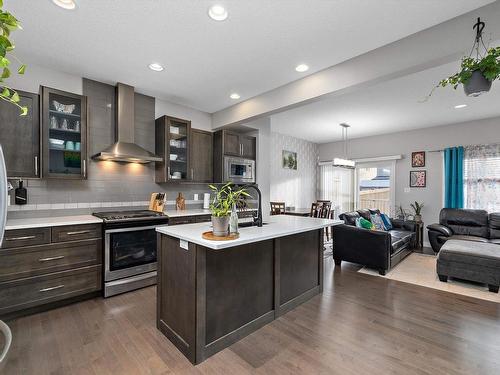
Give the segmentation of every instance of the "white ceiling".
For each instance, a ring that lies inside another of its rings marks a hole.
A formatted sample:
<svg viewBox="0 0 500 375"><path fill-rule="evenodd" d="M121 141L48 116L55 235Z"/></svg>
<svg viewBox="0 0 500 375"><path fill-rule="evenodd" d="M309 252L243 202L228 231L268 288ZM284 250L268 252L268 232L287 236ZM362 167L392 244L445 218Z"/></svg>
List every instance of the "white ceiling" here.
<svg viewBox="0 0 500 375"><path fill-rule="evenodd" d="M233 90L241 94L241 101L302 77L294 68L298 63L306 63L311 67L310 74L492 2L494 0L306 0L91 0L76 0L78 5L76 11L66 11L53 5L51 0L4 0L4 6L21 20L24 30L14 34L18 55L28 63L34 64L107 82L124 82L135 86L137 91L213 113L235 103L228 97ZM215 3L223 4L229 10L229 19L223 22L215 22L207 17L207 8ZM167 69L159 74L146 68L153 61L164 64Z"/></svg>
<svg viewBox="0 0 500 375"><path fill-rule="evenodd" d="M281 133L319 143L324 143L341 140L341 132L340 123L345 122L352 125L348 132L349 138L354 138L449 124L491 117L500 116L500 82L495 82L490 92L476 98L466 97L461 86L455 90L450 87L436 89L431 97L425 102L421 102L430 92L439 80L455 73L459 65L458 61L385 82L341 96L334 96L271 116L272 130ZM454 105L467 104L465 108L455 110ZM500 41L492 44L499 45Z"/></svg>

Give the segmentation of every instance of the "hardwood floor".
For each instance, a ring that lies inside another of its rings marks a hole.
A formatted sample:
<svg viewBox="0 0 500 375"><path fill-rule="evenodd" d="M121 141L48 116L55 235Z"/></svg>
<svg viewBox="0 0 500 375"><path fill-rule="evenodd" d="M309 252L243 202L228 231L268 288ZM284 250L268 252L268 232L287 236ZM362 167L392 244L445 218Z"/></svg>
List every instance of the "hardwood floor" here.
<svg viewBox="0 0 500 375"><path fill-rule="evenodd" d="M357 266L344 263L341 270L333 267L332 258L325 260L325 287L323 293L195 367L155 328L156 298L154 287L106 299L98 298L8 322L12 329L14 338L12 351L3 374L232 374L287 374L291 373L312 374L498 374L500 366L500 305L372 276L356 273Z"/></svg>

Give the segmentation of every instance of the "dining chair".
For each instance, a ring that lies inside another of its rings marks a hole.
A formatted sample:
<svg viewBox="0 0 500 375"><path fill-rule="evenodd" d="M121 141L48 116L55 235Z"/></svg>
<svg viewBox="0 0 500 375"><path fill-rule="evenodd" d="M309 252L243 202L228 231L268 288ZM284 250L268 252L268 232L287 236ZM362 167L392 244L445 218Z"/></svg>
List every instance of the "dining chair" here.
<svg viewBox="0 0 500 375"><path fill-rule="evenodd" d="M321 211L321 204L316 203L312 203L311 206L310 217L314 217L316 218L320 217Z"/></svg>
<svg viewBox="0 0 500 375"><path fill-rule="evenodd" d="M271 210L271 215L276 215L285 214L285 202L270 202Z"/></svg>
<svg viewBox="0 0 500 375"><path fill-rule="evenodd" d="M0 370L3 368L6 362L8 352L9 352L12 341L12 336L10 328L4 322L0 320L0 334L3 335L3 341L0 341L4 343L4 347L0 350Z"/></svg>

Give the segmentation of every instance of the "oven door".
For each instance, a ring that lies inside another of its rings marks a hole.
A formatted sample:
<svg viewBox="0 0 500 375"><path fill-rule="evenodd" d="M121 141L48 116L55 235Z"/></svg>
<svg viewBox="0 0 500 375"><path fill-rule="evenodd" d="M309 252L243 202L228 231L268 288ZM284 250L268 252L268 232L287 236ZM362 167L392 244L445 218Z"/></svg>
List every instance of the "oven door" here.
<svg viewBox="0 0 500 375"><path fill-rule="evenodd" d="M156 270L157 266L157 234L155 230L156 226L148 226L146 227L139 227L112 229L105 230L105 273L104 277L105 281L109 281Z"/></svg>
<svg viewBox="0 0 500 375"><path fill-rule="evenodd" d="M255 161L247 159L239 158L225 157L224 162L224 181L231 181L235 183L255 183Z"/></svg>

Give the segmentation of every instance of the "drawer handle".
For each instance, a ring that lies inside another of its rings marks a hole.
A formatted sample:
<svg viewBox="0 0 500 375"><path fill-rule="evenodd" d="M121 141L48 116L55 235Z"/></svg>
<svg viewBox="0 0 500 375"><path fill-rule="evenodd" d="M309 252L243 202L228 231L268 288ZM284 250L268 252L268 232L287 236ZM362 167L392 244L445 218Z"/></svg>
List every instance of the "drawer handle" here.
<svg viewBox="0 0 500 375"><path fill-rule="evenodd" d="M13 237L11 238L5 238L6 241L10 241L23 240L35 239L37 237L33 235L30 236Z"/></svg>
<svg viewBox="0 0 500 375"><path fill-rule="evenodd" d="M54 290L63 288L64 286L64 284L62 284L57 286L45 288L39 290L39 292L46 292Z"/></svg>
<svg viewBox="0 0 500 375"><path fill-rule="evenodd" d="M83 230L81 231L67 232L67 235L73 235L86 234L91 232L88 230Z"/></svg>
<svg viewBox="0 0 500 375"><path fill-rule="evenodd" d="M40 262L54 261L55 260L63 259L66 256L62 256L62 255L60 256L50 257L44 258L40 258L39 261Z"/></svg>

